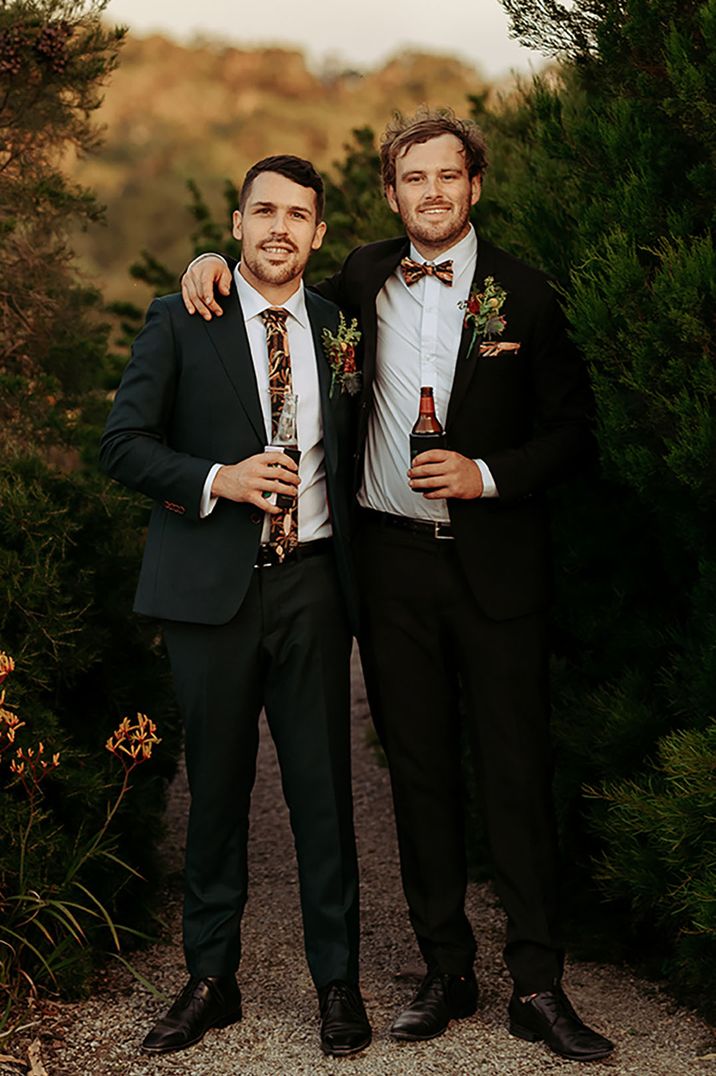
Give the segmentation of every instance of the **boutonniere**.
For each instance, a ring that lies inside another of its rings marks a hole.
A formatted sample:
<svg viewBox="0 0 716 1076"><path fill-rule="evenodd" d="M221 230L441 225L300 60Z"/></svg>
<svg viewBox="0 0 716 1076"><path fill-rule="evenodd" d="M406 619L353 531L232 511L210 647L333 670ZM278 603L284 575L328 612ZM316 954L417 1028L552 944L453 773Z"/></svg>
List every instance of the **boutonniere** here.
<svg viewBox="0 0 716 1076"><path fill-rule="evenodd" d="M468 352L470 354L478 338L484 341L493 340L504 332L507 322L501 311L508 294L495 280L493 276L487 276L484 282L483 290L479 292L477 285L473 287L467 300L458 303L458 307L464 310L464 326L472 329L472 336ZM485 353L497 354L502 348L500 344L486 344Z"/></svg>
<svg viewBox="0 0 716 1076"><path fill-rule="evenodd" d="M329 397L333 395L334 387L338 385L341 391L353 396L359 392L361 387L361 372L357 369L355 359L356 347L362 335L357 327L358 323L354 317L349 325L341 311L337 331L334 335L328 328L323 328L322 333L323 347L332 373Z"/></svg>

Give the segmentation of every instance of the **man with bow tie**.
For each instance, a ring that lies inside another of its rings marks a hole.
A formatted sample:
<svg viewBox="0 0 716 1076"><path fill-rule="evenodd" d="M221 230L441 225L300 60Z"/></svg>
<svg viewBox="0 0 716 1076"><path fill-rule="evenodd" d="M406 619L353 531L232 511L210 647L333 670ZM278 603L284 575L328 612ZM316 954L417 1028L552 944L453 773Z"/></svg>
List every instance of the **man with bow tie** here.
<svg viewBox="0 0 716 1076"><path fill-rule="evenodd" d="M316 289L359 318L364 336L363 383L357 457L358 534L355 543L361 599L360 646L372 712L389 762L405 893L415 934L426 964L426 975L412 1003L396 1019L390 1031L397 1040L429 1039L476 1011L475 940L464 910L467 876L460 764L459 693L482 795L497 890L509 919L504 956L515 986L509 1006L509 1030L527 1041L542 1040L560 1056L587 1061L610 1054L613 1044L581 1022L563 991L556 840L551 797L547 623L550 576L546 490L575 471L591 453L591 395L583 363L571 342L553 287L546 277L476 235L469 212L478 201L487 164L485 144L476 127L446 112L424 113L411 120L395 119L381 142L382 179L388 204L401 217L407 236L354 249L337 275ZM409 459L409 440L422 386L432 386L448 445ZM226 285L227 269L207 256L190 267L183 288L188 309L209 318L218 311L211 284Z"/></svg>

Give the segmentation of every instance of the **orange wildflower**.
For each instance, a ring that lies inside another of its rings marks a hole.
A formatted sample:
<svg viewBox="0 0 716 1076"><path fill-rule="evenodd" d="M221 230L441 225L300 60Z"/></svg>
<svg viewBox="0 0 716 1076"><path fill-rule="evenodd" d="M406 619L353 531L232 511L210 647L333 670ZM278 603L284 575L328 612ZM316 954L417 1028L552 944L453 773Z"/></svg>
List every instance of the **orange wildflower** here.
<svg viewBox="0 0 716 1076"><path fill-rule="evenodd" d="M0 739L4 737L9 745L14 742L17 731L25 725L25 722L20 721L16 714L4 708L0 704ZM0 751L4 749L0 746Z"/></svg>
<svg viewBox="0 0 716 1076"><path fill-rule="evenodd" d="M125 757L131 760L130 767L137 765L151 758L153 746L162 741L156 734L156 724L144 714L137 713L134 724L128 717L124 717L113 733L106 742L105 747L126 766Z"/></svg>
<svg viewBox="0 0 716 1076"><path fill-rule="evenodd" d="M1 684L10 674L14 669L15 665L13 658L0 650L0 682Z"/></svg>

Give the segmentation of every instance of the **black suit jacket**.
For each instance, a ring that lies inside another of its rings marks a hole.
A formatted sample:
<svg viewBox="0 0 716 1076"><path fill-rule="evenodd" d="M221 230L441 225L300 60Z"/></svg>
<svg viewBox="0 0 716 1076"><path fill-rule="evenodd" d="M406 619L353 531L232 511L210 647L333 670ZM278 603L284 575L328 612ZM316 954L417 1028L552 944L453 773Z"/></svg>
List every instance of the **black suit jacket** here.
<svg viewBox="0 0 716 1076"><path fill-rule="evenodd" d="M493 499L449 500L448 507L461 562L476 601L489 617L505 620L532 612L548 604L551 588L550 544L546 489L580 469L595 450L590 421L594 404L584 363L568 335L566 320L549 277L480 238L473 286L480 289L489 275L508 292L502 312L508 322L501 339L520 343L520 350L489 357L480 354L478 345L471 349L472 328L463 329L445 425L448 447L472 459L483 458L493 475L500 497ZM400 237L355 248L337 274L314 289L361 321L363 382L355 457L359 480L376 370L377 323L376 300L383 285L409 250L408 238Z"/></svg>
<svg viewBox="0 0 716 1076"><path fill-rule="evenodd" d="M135 611L158 618L209 624L226 623L236 614L247 591L259 544L264 513L252 505L220 499L209 517L199 518L201 494L212 464L232 464L264 450L266 436L245 324L234 287L222 302L224 316L209 323L188 315L178 294L153 300L124 374L101 441L100 460L112 478L154 499L135 602ZM317 294L306 293L306 305L315 345L323 419L327 490L338 570L353 620L355 608L349 549L349 499L352 459L351 400L337 390L329 399L330 371L321 342L321 328L337 329L338 308Z"/></svg>

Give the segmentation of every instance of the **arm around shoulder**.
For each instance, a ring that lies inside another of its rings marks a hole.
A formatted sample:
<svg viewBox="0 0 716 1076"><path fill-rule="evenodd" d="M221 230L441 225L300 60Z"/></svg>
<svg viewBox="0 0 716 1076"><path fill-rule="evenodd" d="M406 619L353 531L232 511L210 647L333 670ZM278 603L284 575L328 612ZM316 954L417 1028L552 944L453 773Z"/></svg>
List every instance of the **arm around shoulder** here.
<svg viewBox="0 0 716 1076"><path fill-rule="evenodd" d="M181 288L182 298L187 311L191 315L198 313L206 320L210 320L214 316L222 316L223 312L215 297L216 292L225 296L230 293L233 271L237 263L235 259L216 253L210 252L198 256L189 264L181 280Z"/></svg>

